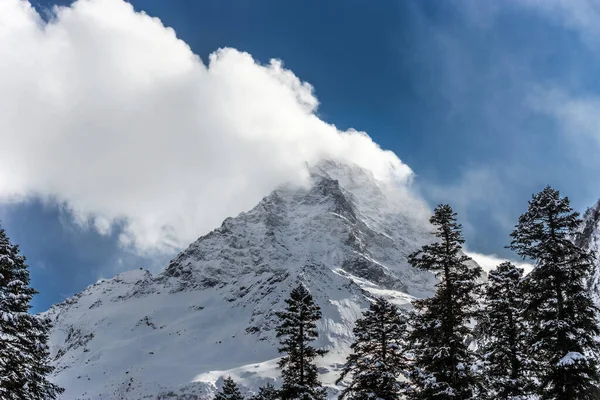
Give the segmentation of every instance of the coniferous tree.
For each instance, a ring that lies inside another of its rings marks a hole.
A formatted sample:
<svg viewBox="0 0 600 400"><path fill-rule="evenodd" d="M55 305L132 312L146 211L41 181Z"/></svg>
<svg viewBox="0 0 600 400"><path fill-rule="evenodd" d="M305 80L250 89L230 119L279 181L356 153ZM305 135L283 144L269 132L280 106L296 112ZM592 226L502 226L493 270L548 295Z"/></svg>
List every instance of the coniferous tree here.
<svg viewBox="0 0 600 400"><path fill-rule="evenodd" d="M437 242L425 246L409 256L409 261L414 268L433 272L439 279L434 297L414 301L415 310L412 317L412 330L410 339L413 358L411 377L412 386L407 396L412 399L457 399L462 400L475 398L478 386L478 379L472 368L476 360L474 351L469 348L469 342L473 336L472 319L476 316L477 308L476 296L480 286L477 280L482 272L481 268L466 264L471 259L462 252L463 236L455 214L449 205L438 205L430 221L436 228Z"/></svg>
<svg viewBox="0 0 600 400"><path fill-rule="evenodd" d="M347 388L340 395L340 399L348 398L354 400L372 400L379 399L394 400L400 398L404 385L398 378L406 374L408 369L406 351L406 333L407 321L398 308L387 300L378 297L364 314L363 318L356 321L354 332L356 339L351 348L353 352L348 357L340 377L336 383L340 383L347 375L351 374L351 381Z"/></svg>
<svg viewBox="0 0 600 400"><path fill-rule="evenodd" d="M0 398L4 399L39 400L54 399L65 390L48 381L47 377L55 369L49 365L49 352L47 344L50 325L49 321L29 313L31 300L36 291L29 286L30 280L28 268L25 262L25 257L20 254L18 246L11 243L4 230L0 228Z"/></svg>
<svg viewBox="0 0 600 400"><path fill-rule="evenodd" d="M241 394L240 390L234 380L230 377L225 378L223 384L222 389L215 394L214 400L244 400L244 396Z"/></svg>
<svg viewBox="0 0 600 400"><path fill-rule="evenodd" d="M282 370L282 386L280 393L282 400L317 400L326 398L326 392L318 378L317 367L313 362L316 357L325 355L327 351L315 348L310 344L319 336L315 324L321 317L320 307L315 303L311 294L303 285L299 285L291 291L289 298L285 300L286 304L286 310L277 313L280 320L279 324L276 328L276 334L280 341L279 352L285 354L279 362L279 366Z"/></svg>
<svg viewBox="0 0 600 400"><path fill-rule="evenodd" d="M519 218L518 223L511 235L512 240L510 247L523 257L535 261L535 268L523 279L526 296L525 314L530 326L529 349L536 366L537 393L542 399L563 400L572 399L585 400L594 398L599 382L597 357L599 348L595 338L599 333L596 318L597 310L586 288L586 282L593 269L593 257L591 253L575 245L573 241L581 223L579 216L570 206L569 199L561 197L559 192L548 186L540 193L533 195L527 211Z"/></svg>
<svg viewBox="0 0 600 400"><path fill-rule="evenodd" d="M495 269L490 271L483 301L483 308L478 329L481 334L479 351L482 356L483 366L484 396L489 399L508 400L521 400L526 398L531 388L531 382L529 378L529 366L527 340L527 326L524 320L523 311L524 302L521 282L523 275L523 269L518 268L509 262L504 262Z"/></svg>
<svg viewBox="0 0 600 400"><path fill-rule="evenodd" d="M267 385L262 386L259 388L259 392L255 395L250 398L253 400L276 400L280 399L280 395L278 390L270 383L265 384Z"/></svg>

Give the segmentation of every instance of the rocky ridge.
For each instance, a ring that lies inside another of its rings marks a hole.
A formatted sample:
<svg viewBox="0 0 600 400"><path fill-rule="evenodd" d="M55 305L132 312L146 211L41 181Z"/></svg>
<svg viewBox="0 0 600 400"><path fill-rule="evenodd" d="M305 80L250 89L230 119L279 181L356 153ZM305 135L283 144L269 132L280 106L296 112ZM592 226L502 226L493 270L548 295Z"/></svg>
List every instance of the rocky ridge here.
<svg viewBox="0 0 600 400"><path fill-rule="evenodd" d="M320 363L321 378L335 397L335 378L351 344L353 323L374 295L384 296L403 306L413 298L432 294L436 280L431 274L415 270L406 262L407 255L433 239L426 221L427 210L405 193L376 180L369 172L356 166L326 161L310 169L310 183L304 187L285 185L274 191L251 210L224 221L220 227L200 238L173 259L163 272L155 276L144 270L129 271L94 285L46 312L54 324L51 337L51 348L57 382L67 388L62 399L200 399L209 396L224 375L232 375L249 390L277 377L276 364L278 355L273 330L276 310L281 309L291 287L301 282L307 286L322 309L323 318L319 325L319 344L331 351Z"/></svg>

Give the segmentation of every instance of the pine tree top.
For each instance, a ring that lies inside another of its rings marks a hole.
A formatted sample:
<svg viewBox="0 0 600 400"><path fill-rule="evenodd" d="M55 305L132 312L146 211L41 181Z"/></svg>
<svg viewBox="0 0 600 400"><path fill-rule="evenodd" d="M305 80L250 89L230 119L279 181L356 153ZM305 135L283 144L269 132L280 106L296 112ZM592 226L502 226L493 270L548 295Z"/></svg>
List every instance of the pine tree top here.
<svg viewBox="0 0 600 400"><path fill-rule="evenodd" d="M314 301L313 297L304 285L300 283L300 284L291 290L289 298L285 299L286 307L283 311L279 311L275 314L283 321L280 328L296 326L299 323L307 323L312 326L317 321L321 318L321 313L320 308ZM288 333L278 330L278 336Z"/></svg>
<svg viewBox="0 0 600 400"><path fill-rule="evenodd" d="M30 286L30 276L25 257L20 254L19 246L11 243L4 229L0 228L0 296L3 300L0 304L0 311L5 318L10 314L27 313L31 307L30 302L37 291Z"/></svg>
<svg viewBox="0 0 600 400"><path fill-rule="evenodd" d="M448 279L447 273L449 268L451 273L458 274L454 279L461 281L468 280L476 280L482 273L480 266L474 267L470 267L465 263L472 259L462 252L462 246L465 241L462 234L462 227L457 221L457 215L448 204L441 204L436 207L433 215L430 219L430 223L436 228L435 235L440 239L436 242L424 246L419 250L409 255L408 260L411 265L416 268L433 272L441 279Z"/></svg>
<svg viewBox="0 0 600 400"><path fill-rule="evenodd" d="M221 391L217 392L214 399L217 400L244 400L244 397L241 392L234 380L229 376L224 379L223 384Z"/></svg>
<svg viewBox="0 0 600 400"><path fill-rule="evenodd" d="M20 252L19 246L10 242L10 240L6 234L5 230L0 227L0 267L3 268L25 267L25 263L26 259Z"/></svg>
<svg viewBox="0 0 600 400"><path fill-rule="evenodd" d="M308 290L304 284L300 283L291 290L289 298L285 300L285 303L289 305L294 303L311 304L314 302L313 297L309 290Z"/></svg>
<svg viewBox="0 0 600 400"><path fill-rule="evenodd" d="M488 281L492 282L497 281L504 281L508 280L516 283L520 281L523 276L524 271L523 268L516 267L515 265L508 261L499 264L495 269L490 270L488 277Z"/></svg>
<svg viewBox="0 0 600 400"><path fill-rule="evenodd" d="M279 390L277 390L269 381L268 383L260 387L258 393L251 397L251 400L275 400L279 399Z"/></svg>
<svg viewBox="0 0 600 400"><path fill-rule="evenodd" d="M446 204L440 204L435 208L433 216L428 221L437 228L435 235L439 238L446 240L455 241L461 244L465 243L462 234L462 226L457 221L457 213L455 213L450 205Z"/></svg>
<svg viewBox="0 0 600 400"><path fill-rule="evenodd" d="M544 259L549 253L565 251L565 247L572 247L571 236L576 232L582 221L579 217L579 213L571 209L569 197L561 197L559 191L547 186L539 193L532 195L527 211L519 217L517 225L510 235L512 239L509 247L523 257L533 259Z"/></svg>

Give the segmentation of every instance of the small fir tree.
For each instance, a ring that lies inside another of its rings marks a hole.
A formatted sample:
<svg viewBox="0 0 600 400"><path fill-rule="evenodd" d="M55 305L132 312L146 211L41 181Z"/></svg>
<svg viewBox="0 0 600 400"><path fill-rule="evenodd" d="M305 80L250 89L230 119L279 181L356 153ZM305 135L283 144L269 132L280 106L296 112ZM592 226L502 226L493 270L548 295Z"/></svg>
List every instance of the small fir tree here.
<svg viewBox="0 0 600 400"><path fill-rule="evenodd" d="M276 400L280 399L280 395L278 390L270 383L268 383L265 385L260 387L258 393L250 398L253 400Z"/></svg>
<svg viewBox="0 0 600 400"><path fill-rule="evenodd" d="M353 352L348 357L340 377L336 383L340 383L347 375L351 375L351 380L348 386L340 395L340 400L347 398L355 400L371 400L382 399L391 400L400 399L403 387L399 377L406 375L408 369L406 351L406 333L407 321L398 308L387 300L378 297L364 314L363 318L356 321L356 325L354 329L355 341L351 346Z"/></svg>
<svg viewBox="0 0 600 400"><path fill-rule="evenodd" d="M548 186L540 193L533 195L527 211L519 218L518 223L511 235L512 241L510 247L523 257L535 261L534 270L524 278L524 290L526 303L525 316L531 328L528 343L530 354L536 365L537 396L550 400L565 400L569 399L586 400L595 398L599 382L597 357L599 348L596 339L599 333L596 318L598 312L586 287L586 282L593 270L593 257L591 253L576 245L573 240L581 224L578 213L573 211L568 198L561 197L559 192Z"/></svg>
<svg viewBox="0 0 600 400"><path fill-rule="evenodd" d="M484 396L489 399L508 400L524 400L532 386L529 377L529 369L527 341L528 328L524 320L523 311L524 302L521 282L523 275L523 269L516 267L509 262L504 262L490 272L484 295L482 315L479 321L480 344L483 366Z"/></svg>
<svg viewBox="0 0 600 400"><path fill-rule="evenodd" d="M471 323L477 312L477 303L476 296L479 291L478 279L482 272L480 267L466 264L471 259L462 252L463 238L460 225L456 222L456 215L449 205L439 205L429 221L436 227L437 242L426 246L408 257L412 267L433 272L439 279L435 295L431 298L414 301L415 310L412 318L411 347L413 358L411 377L412 386L407 396L412 399L458 399L462 400L476 398L478 383L477 375L472 371L476 360L474 351L469 348L469 343L473 337L473 329Z"/></svg>
<svg viewBox="0 0 600 400"><path fill-rule="evenodd" d="M315 303L311 294L303 285L299 285L291 291L289 298L285 300L286 304L285 310L277 313L280 321L276 329L276 334L280 341L279 353L285 354L279 362L279 366L282 370L282 387L279 394L283 400L316 400L325 399L326 392L318 378L317 367L313 362L316 357L325 355L327 351L315 348L310 344L319 336L315 324L321 317L320 307Z"/></svg>
<svg viewBox="0 0 600 400"><path fill-rule="evenodd" d="M47 343L50 324L48 320L29 313L31 300L36 291L29 286L30 282L28 267L25 261L25 257L20 254L18 246L11 243L4 230L0 228L0 399L46 400L54 399L65 390L48 381L48 377L54 369L49 363L49 351Z"/></svg>
<svg viewBox="0 0 600 400"><path fill-rule="evenodd" d="M216 400L244 400L244 396L243 396L234 380L230 376L224 379L223 385L221 390L217 392L214 398Z"/></svg>

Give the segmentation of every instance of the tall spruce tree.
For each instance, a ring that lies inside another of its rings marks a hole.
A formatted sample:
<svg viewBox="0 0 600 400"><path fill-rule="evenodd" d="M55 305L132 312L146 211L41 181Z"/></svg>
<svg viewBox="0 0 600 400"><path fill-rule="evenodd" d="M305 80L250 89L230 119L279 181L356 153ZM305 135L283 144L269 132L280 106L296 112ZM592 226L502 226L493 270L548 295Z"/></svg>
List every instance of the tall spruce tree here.
<svg viewBox="0 0 600 400"><path fill-rule="evenodd" d="M484 397L489 399L508 400L521 400L526 398L531 388L527 341L528 329L523 317L523 306L524 302L521 282L523 275L523 269L518 268L509 262L504 262L495 269L490 271L483 301L483 308L478 327L480 334L480 353L482 357L482 373L484 384Z"/></svg>
<svg viewBox="0 0 600 400"><path fill-rule="evenodd" d="M267 383L266 385L260 387L258 393L251 397L251 400L276 400L280 398L280 396L279 392L271 383Z"/></svg>
<svg viewBox="0 0 600 400"><path fill-rule="evenodd" d="M473 337L471 323L477 312L477 296L480 285L477 281L482 272L481 268L466 264L471 259L462 252L463 238L461 228L456 219L456 214L449 205L438 205L430 221L436 228L437 241L410 255L409 260L412 266L419 269L433 272L439 279L434 297L414 301L415 310L412 318L411 347L414 359L411 374L412 387L408 394L411 399L425 399L429 400L458 399L462 400L475 398L478 386L478 379L472 368L476 360L474 351L469 348L469 342Z"/></svg>
<svg viewBox="0 0 600 400"><path fill-rule="evenodd" d="M244 397L241 392L234 380L229 376L224 379L222 389L215 394L214 400L244 400Z"/></svg>
<svg viewBox="0 0 600 400"><path fill-rule="evenodd" d="M382 399L391 400L400 399L404 385L398 378L406 375L408 370L407 347L406 343L407 337L407 320L396 306L384 299L378 298L364 314L363 318L356 321L354 332L356 339L351 346L352 352L348 357L340 377L337 381L338 385L347 375L351 374L351 380L348 386L340 395L340 399L348 398L354 400L369 400Z"/></svg>
<svg viewBox="0 0 600 400"><path fill-rule="evenodd" d="M289 298L285 300L286 304L285 310L277 313L280 320L275 330L280 342L279 352L285 354L279 362L279 366L282 370L282 387L279 394L283 400L318 400L325 399L326 392L318 378L317 368L313 361L316 357L325 355L328 351L315 348L310 344L319 336L315 324L321 317L320 307L315 303L311 294L304 285L300 284L291 291Z"/></svg>
<svg viewBox="0 0 600 400"><path fill-rule="evenodd" d="M521 216L511 236L512 240L510 247L523 257L535 261L535 268L524 279L526 298L525 314L530 326L529 345L531 356L538 367L536 373L538 384L537 393L542 399L563 400L571 399L584 400L595 398L599 382L597 357L599 348L595 338L600 333L596 322L597 310L586 288L586 282L593 269L593 257L591 253L575 245L573 240L581 223L578 213L573 211L568 198L560 196L558 191L548 186L530 199L528 210Z"/></svg>
<svg viewBox="0 0 600 400"><path fill-rule="evenodd" d="M63 393L63 389L48 381L47 376L55 369L49 365L48 334L50 327L49 321L29 313L31 300L36 291L29 286L30 280L28 268L25 262L25 257L20 254L18 246L11 243L4 230L0 228L0 399L40 400L55 399L59 393Z"/></svg>

